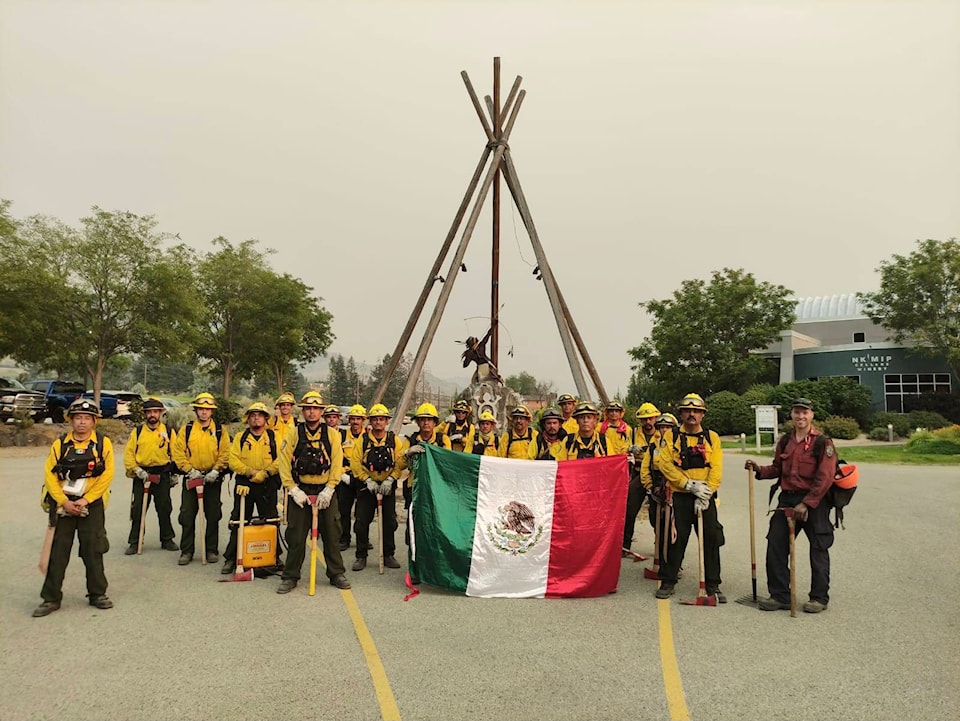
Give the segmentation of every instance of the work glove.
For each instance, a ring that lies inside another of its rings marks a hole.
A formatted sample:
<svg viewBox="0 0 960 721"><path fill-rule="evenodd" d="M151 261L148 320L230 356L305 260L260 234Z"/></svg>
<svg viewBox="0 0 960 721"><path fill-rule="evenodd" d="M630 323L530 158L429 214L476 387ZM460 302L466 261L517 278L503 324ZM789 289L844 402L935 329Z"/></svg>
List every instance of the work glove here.
<svg viewBox="0 0 960 721"><path fill-rule="evenodd" d="M635 456L639 455L643 452L643 448L635 444L629 446L627 451L629 456Z"/></svg>
<svg viewBox="0 0 960 721"><path fill-rule="evenodd" d="M219 477L219 471L215 469L211 469L204 477L204 483L212 483L217 481Z"/></svg>
<svg viewBox="0 0 960 721"><path fill-rule="evenodd" d="M299 487L296 486L288 491L288 497L294 501L298 506L302 508L308 500L307 494Z"/></svg>
<svg viewBox="0 0 960 721"><path fill-rule="evenodd" d="M632 454L628 454L627 456L628 464L632 466L636 463L636 459L634 455Z"/></svg>
<svg viewBox="0 0 960 721"><path fill-rule="evenodd" d="M334 493L334 488L328 485L318 494L316 506L320 509L325 509L329 507Z"/></svg>
<svg viewBox="0 0 960 721"><path fill-rule="evenodd" d="M705 512L709 506L709 499L702 499L698 497L694 501L694 508L696 512L701 513Z"/></svg>
<svg viewBox="0 0 960 721"><path fill-rule="evenodd" d="M240 496L244 496L249 495L250 487L246 485L240 485L238 484L235 489L236 494Z"/></svg>
<svg viewBox="0 0 960 721"><path fill-rule="evenodd" d="M699 499L709 501L713 494L712 491L706 483L699 481L688 481L685 486L686 491L695 495Z"/></svg>
<svg viewBox="0 0 960 721"><path fill-rule="evenodd" d="M412 446L405 451L405 456L409 457L424 453L426 451L420 444Z"/></svg>
<svg viewBox="0 0 960 721"><path fill-rule="evenodd" d="M258 484L262 483L266 480L267 476L266 471L262 470L254 474L250 481Z"/></svg>
<svg viewBox="0 0 960 721"><path fill-rule="evenodd" d="M187 475L188 479L192 480L203 477L202 473L196 469L191 469Z"/></svg>
<svg viewBox="0 0 960 721"><path fill-rule="evenodd" d="M177 487L183 480L183 474L172 474L170 477L170 487L173 488Z"/></svg>
<svg viewBox="0 0 960 721"><path fill-rule="evenodd" d="M463 439L463 435L458 433L459 434L454 434L450 436L449 437L451 441L460 441Z"/></svg>
<svg viewBox="0 0 960 721"><path fill-rule="evenodd" d="M367 489L370 493L375 494L379 492L379 484L375 481L371 479L368 479L365 484Z"/></svg>
<svg viewBox="0 0 960 721"><path fill-rule="evenodd" d="M140 480L145 481L148 479L149 475L146 470L138 466L133 471L135 477Z"/></svg>
<svg viewBox="0 0 960 721"><path fill-rule="evenodd" d="M386 479L380 484L379 489L379 494L384 496L390 493L396 480L396 479L391 476Z"/></svg>
<svg viewBox="0 0 960 721"><path fill-rule="evenodd" d="M340 478L340 483L344 484L349 486L351 482L351 477L349 473L345 472Z"/></svg>

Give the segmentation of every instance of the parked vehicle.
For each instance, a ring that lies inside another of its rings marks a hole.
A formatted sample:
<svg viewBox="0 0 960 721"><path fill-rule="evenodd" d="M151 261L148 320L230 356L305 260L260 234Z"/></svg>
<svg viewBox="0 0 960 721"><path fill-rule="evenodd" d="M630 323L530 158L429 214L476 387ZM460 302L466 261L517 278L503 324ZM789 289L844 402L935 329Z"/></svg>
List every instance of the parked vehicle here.
<svg viewBox="0 0 960 721"><path fill-rule="evenodd" d="M46 414L46 400L43 394L28 389L16 379L0 378L0 420L6 421L13 418L18 413L22 413L40 421Z"/></svg>
<svg viewBox="0 0 960 721"><path fill-rule="evenodd" d="M83 383L56 379L40 379L27 382L26 386L31 390L39 392L46 397L44 417L50 417L54 423L62 423L65 419L64 413L71 403L84 393L85 387Z"/></svg>
<svg viewBox="0 0 960 721"><path fill-rule="evenodd" d="M128 391L102 390L100 394L100 404L101 412L104 418L115 418L121 420L131 417L129 405L133 400L142 401L140 394ZM83 397L92 399L95 395L91 389L82 394Z"/></svg>

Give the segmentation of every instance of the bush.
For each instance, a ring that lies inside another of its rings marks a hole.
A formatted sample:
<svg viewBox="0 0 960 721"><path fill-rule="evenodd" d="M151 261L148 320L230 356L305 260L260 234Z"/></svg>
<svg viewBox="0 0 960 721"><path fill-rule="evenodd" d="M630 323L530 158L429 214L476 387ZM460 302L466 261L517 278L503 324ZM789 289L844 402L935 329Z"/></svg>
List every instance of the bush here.
<svg viewBox="0 0 960 721"><path fill-rule="evenodd" d="M875 427L867 433L868 439L876 441L889 441L889 433L887 427Z"/></svg>
<svg viewBox="0 0 960 721"><path fill-rule="evenodd" d="M789 420L792 402L799 397L804 397L809 399L813 402L815 415L822 419L833 414L828 388L815 381L799 381L780 385L773 388L770 394L770 404L780 405L779 413L782 420Z"/></svg>
<svg viewBox="0 0 960 721"><path fill-rule="evenodd" d="M933 435L938 438L943 438L955 441L960 442L960 425L954 425L950 426L933 431Z"/></svg>
<svg viewBox="0 0 960 721"><path fill-rule="evenodd" d="M914 434L907 443L904 450L908 453L919 454L948 455L960 454L960 440L953 440L949 438L938 437L929 431L921 431Z"/></svg>
<svg viewBox="0 0 960 721"><path fill-rule="evenodd" d="M130 434L131 428L122 421L114 419L101 419L96 426L96 432L101 435L108 437L114 445L125 443L128 439ZM115 458L115 462L119 461L118 469L122 465L122 461Z"/></svg>
<svg viewBox="0 0 960 721"><path fill-rule="evenodd" d="M946 418L951 422L960 424L960 392L948 393L925 393L905 396L903 400L904 411L908 413L917 410L923 410L934 411Z"/></svg>
<svg viewBox="0 0 960 721"><path fill-rule="evenodd" d="M907 414L908 422L911 429L922 428L932 431L950 425L948 420L938 413L930 411L917 410Z"/></svg>
<svg viewBox="0 0 960 721"><path fill-rule="evenodd" d="M241 404L220 396L214 396L217 408L213 411L213 420L220 424L225 426L231 423L240 421L241 408Z"/></svg>
<svg viewBox="0 0 960 721"><path fill-rule="evenodd" d="M873 397L869 388L849 378L843 377L825 377L817 381L816 385L828 396L830 411L833 415L851 417L862 426L866 426L867 421L872 412Z"/></svg>
<svg viewBox="0 0 960 721"><path fill-rule="evenodd" d="M888 424L892 424L895 435L902 438L910 436L911 426L908 416L902 413L888 412L881 412L875 414L871 419L869 424L872 429L881 428L886 432Z"/></svg>
<svg viewBox="0 0 960 721"><path fill-rule="evenodd" d="M842 416L829 416L822 423L822 428L823 432L832 438L839 439L850 440L858 438L860 434L860 429L855 419Z"/></svg>
<svg viewBox="0 0 960 721"><path fill-rule="evenodd" d="M741 430L745 431L750 429L736 427L734 417L741 398L731 391L721 391L706 398L709 420L705 418L704 425L721 435L739 434Z"/></svg>

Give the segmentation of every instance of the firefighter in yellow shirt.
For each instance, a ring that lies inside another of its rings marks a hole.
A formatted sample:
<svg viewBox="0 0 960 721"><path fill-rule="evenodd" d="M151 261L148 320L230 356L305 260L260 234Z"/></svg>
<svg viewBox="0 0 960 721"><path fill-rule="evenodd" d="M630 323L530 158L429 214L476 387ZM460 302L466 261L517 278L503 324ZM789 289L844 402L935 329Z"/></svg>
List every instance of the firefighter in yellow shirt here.
<svg viewBox="0 0 960 721"><path fill-rule="evenodd" d="M284 392L275 400L275 415L269 419L267 427L275 431L278 438L285 438L290 430L296 427L297 421L292 410L295 403L295 399L292 393Z"/></svg>
<svg viewBox="0 0 960 721"><path fill-rule="evenodd" d="M484 411L480 413L478 421L478 431L475 437L472 453L478 455L499 456L499 443L500 437L496 430L496 420L494 415L489 411Z"/></svg>
<svg viewBox="0 0 960 721"><path fill-rule="evenodd" d="M661 536L655 552L658 556L655 566L658 570L667 560L663 549L668 547L674 524L673 520L672 497L669 485L660 469L660 452L663 447L673 443L673 434L678 427L678 421L672 414L663 413L654 420L655 430L643 452L640 472L642 484L650 501L648 505L650 525L656 530L658 513L660 517Z"/></svg>
<svg viewBox="0 0 960 721"><path fill-rule="evenodd" d="M298 585L306 550L305 542L312 529L313 504L318 508L318 530L326 563L326 572L330 585L340 589L349 589L339 545L341 522L338 503L334 498L337 486L343 473L343 453L341 436L337 428L332 428L322 420L324 405L321 395L315 391L309 391L302 397L299 405L303 418L296 431L291 431L281 445L279 470L282 482L289 492L288 523L285 537L287 542L287 557L277 594L287 594Z"/></svg>
<svg viewBox="0 0 960 721"><path fill-rule="evenodd" d="M707 594L716 597L718 603L726 603L726 598L720 590L721 578L720 548L724 543L722 527L718 520L715 495L722 482L723 456L720 438L714 431L703 428L702 421L707 409L702 397L694 393L687 394L677 407L680 417L680 428L673 435L672 442L664 445L659 453L659 467L671 488L677 539L670 545L666 563L660 566L660 587L656 593L656 598L668 598L673 594L691 530L695 527L697 514L702 515L705 577Z"/></svg>
<svg viewBox="0 0 960 721"><path fill-rule="evenodd" d="M560 395L557 400L563 419L562 427L569 436L578 433L579 427L576 420L573 416L573 412L577 406L577 399L569 393L565 393Z"/></svg>
<svg viewBox="0 0 960 721"><path fill-rule="evenodd" d="M642 507L646 492L642 482L640 465L638 461L642 461L644 453L655 433L654 422L660 411L651 403L647 402L642 404L636 412L636 417L639 423L637 427L633 429L633 438L628 450L628 457L630 461L630 476L622 548L630 550L634 535L636 519ZM629 555L625 550L623 556Z"/></svg>
<svg viewBox="0 0 960 721"><path fill-rule="evenodd" d="M527 459L529 446L536 442L537 431L530 427L532 417L528 408L524 405L519 405L511 411L511 429L500 437L499 457L506 458Z"/></svg>
<svg viewBox="0 0 960 721"><path fill-rule="evenodd" d="M528 445L527 456L528 460L559 460L567 434L562 425L562 415L557 409L549 408L543 411L539 422L540 432L534 442Z"/></svg>
<svg viewBox="0 0 960 721"><path fill-rule="evenodd" d="M238 522L240 518L241 497L243 499L245 524L253 518L255 507L258 518L275 519L277 512L277 489L279 485L278 468L279 464L278 447L282 441L273 429L266 428L270 415L267 407L262 402L255 402L248 407L242 417L248 428L234 437L229 454L229 466L234 475L234 505L230 518L230 537L224 553L224 564L220 572L225 575L234 573L237 563Z"/></svg>
<svg viewBox="0 0 960 721"><path fill-rule="evenodd" d="M62 584L72 551L74 535L79 538L79 554L85 565L88 603L99 609L112 609L113 603L106 595L108 583L104 572L103 555L109 548L105 527L105 510L114 473L114 456L110 439L96 433L95 426L101 415L99 407L91 400L79 398L71 403L66 413L72 429L53 442L44 469L44 492L40 503L48 515L48 527L54 529L45 578L41 592L42 602L33 612L33 617L43 617L59 609L62 601Z"/></svg>
<svg viewBox="0 0 960 721"><path fill-rule="evenodd" d="M574 434L569 434L565 440L559 460L570 460L608 456L606 436L600 433L598 428L599 410L592 404L588 402L579 404L572 414L578 425L578 432Z"/></svg>
<svg viewBox="0 0 960 721"><path fill-rule="evenodd" d="M193 558L195 547L195 526L199 505L197 487L203 485L203 511L206 523L205 538L206 559L209 564L218 562L219 523L222 516L221 493L223 478L228 471L230 443L229 432L212 418L216 405L214 398L210 393L200 393L191 404L197 419L186 423L173 441L172 457L181 473L186 477L182 486L180 511L178 520L182 528L178 565L188 565Z"/></svg>
<svg viewBox="0 0 960 721"><path fill-rule="evenodd" d="M384 567L397 569L402 566L395 558L395 532L398 526L396 514L396 493L400 475L406 467L406 456L407 440L386 430L391 415L383 404L374 404L369 413L370 428L354 443L350 459L351 474L356 480L359 487L356 504L356 558L351 570L360 571L366 567L368 550L373 546L369 542L369 528L379 505L381 510Z"/></svg>
<svg viewBox="0 0 960 721"><path fill-rule="evenodd" d="M336 491L337 499L340 511L342 528L339 543L340 550L345 551L349 548L351 541L350 524L351 518L354 514L354 505L357 500L360 487L352 475L350 461L355 444L364 435L367 418L366 409L361 404L356 404L349 409L347 416L348 428L340 429L344 460L344 470ZM338 415L340 410L335 406L328 406L325 412L324 419L329 420L331 408L335 408Z"/></svg>
<svg viewBox="0 0 960 721"><path fill-rule="evenodd" d="M425 402L419 406L413 418L420 430L408 437L408 447L405 452L408 459L413 455L423 452L422 444L431 444L448 450L452 450L449 438L437 430L437 426L440 420L435 405ZM408 547L410 543L409 532L410 513L409 509L412 501L412 486L414 482L414 475L411 468L403 491L404 503L407 519L407 524L405 530L405 542Z"/></svg>
<svg viewBox="0 0 960 721"><path fill-rule="evenodd" d="M438 430L449 438L452 450L467 453L472 453L476 434L476 427L468 420L472 409L469 402L461 399L456 401L453 406L454 422L444 422L439 425Z"/></svg>
<svg viewBox="0 0 960 721"><path fill-rule="evenodd" d="M143 503L152 498L158 521L161 546L163 550L176 551L180 548L174 541L175 534L171 519L172 512L171 489L174 484L173 473L177 470L171 456L172 438L161 418L166 409L163 403L155 398L147 398L142 405L145 421L131 431L124 453L124 466L127 477L132 479L131 513L131 526L125 555L137 554Z"/></svg>

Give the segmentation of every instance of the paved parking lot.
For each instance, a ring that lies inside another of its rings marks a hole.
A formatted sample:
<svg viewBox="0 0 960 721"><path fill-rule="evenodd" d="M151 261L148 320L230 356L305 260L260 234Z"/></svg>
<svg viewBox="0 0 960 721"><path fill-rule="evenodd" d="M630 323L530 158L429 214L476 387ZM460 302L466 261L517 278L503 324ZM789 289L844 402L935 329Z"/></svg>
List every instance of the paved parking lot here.
<svg viewBox="0 0 960 721"><path fill-rule="evenodd" d="M732 601L750 592L747 486L742 455L727 452L720 510L728 542L722 553L724 590L732 602L717 608L688 607L677 602L696 594L696 547L691 543L677 595L669 601L654 600L655 582L642 580L642 564L624 560L618 593L597 600L474 600L430 589L405 604L401 571L348 573L353 591L340 592L322 582L311 598L304 583L288 596L276 595L277 580L219 584L219 565L177 567L177 554L160 550L152 510L144 555L125 557L129 480L117 480L106 520L113 549L104 560L115 609L101 612L85 604L82 562L75 558L66 574L64 608L44 619L30 618L43 580L36 567L45 525L38 503L43 456L8 456L0 449L0 571L0 618L4 653L0 662L0 719L379 719L667 719L957 719L960 715L959 531L960 473L956 467L862 466L861 484L833 550L833 581L828 612L791 619L787 612L763 613ZM766 487L758 483L756 516L762 594ZM648 525L639 523L634 549L650 553L653 539ZM799 539L799 588L808 588L805 539Z"/></svg>

